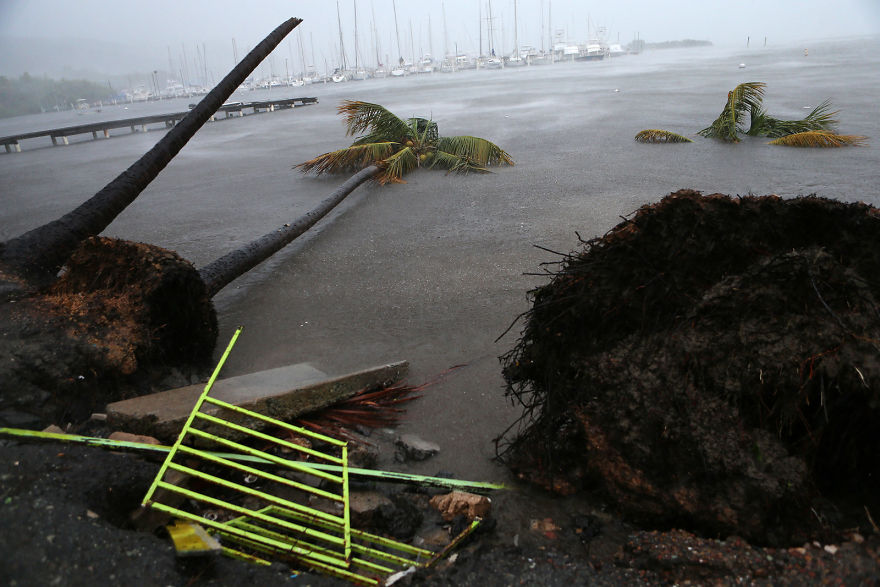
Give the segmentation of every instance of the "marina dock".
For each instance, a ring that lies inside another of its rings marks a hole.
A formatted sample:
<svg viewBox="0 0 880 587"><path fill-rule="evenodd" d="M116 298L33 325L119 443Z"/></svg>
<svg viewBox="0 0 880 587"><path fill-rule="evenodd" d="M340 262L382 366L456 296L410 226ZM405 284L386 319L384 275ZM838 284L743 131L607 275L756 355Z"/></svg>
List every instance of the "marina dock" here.
<svg viewBox="0 0 880 587"><path fill-rule="evenodd" d="M97 122L5 136L0 138L0 142L4 145L6 152L21 152L21 141L42 137L49 137L54 145L68 145L70 136L91 133L93 139L110 138L110 130L129 127L132 132L147 132L150 125L163 124L165 128L171 128L187 115L189 111L179 112ZM277 109L298 107L317 103L317 97L302 97L271 100L244 102L228 102L220 107L210 120L214 121L218 118L218 114L223 113L225 118L245 115L245 110L255 114L262 112L271 112Z"/></svg>

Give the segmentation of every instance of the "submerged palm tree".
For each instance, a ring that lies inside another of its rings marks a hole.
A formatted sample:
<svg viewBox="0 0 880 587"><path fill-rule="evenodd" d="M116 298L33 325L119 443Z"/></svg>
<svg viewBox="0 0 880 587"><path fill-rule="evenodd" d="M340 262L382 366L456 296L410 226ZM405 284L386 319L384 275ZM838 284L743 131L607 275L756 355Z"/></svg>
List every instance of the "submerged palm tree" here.
<svg viewBox="0 0 880 587"><path fill-rule="evenodd" d="M730 142L739 142L739 132L752 136L764 136L776 139L799 133L818 132L826 135L834 133L834 128L838 122L835 116L838 111L831 111L831 101L826 100L816 107L803 120L783 120L768 115L762 104L766 84L762 82L746 82L735 87L728 95L727 103L721 113L711 125L699 131L700 136L715 138ZM854 143L843 141L833 142L822 146L841 146ZM748 129L744 128L747 121L749 124ZM770 144L782 144L774 142Z"/></svg>
<svg viewBox="0 0 880 587"><path fill-rule="evenodd" d="M768 144L775 145L801 147L821 147L864 146L867 141L867 137L860 135L842 135L826 131L805 131L783 136L772 141Z"/></svg>
<svg viewBox="0 0 880 587"><path fill-rule="evenodd" d="M751 111L751 126L748 132L749 136L766 136L770 138L779 138L794 134L808 132L819 132L828 133L837 125L838 120L834 118L838 111L831 112L831 99L827 99L811 111L804 119L791 121L779 119L769 116L763 108L759 107Z"/></svg>
<svg viewBox="0 0 880 587"><path fill-rule="evenodd" d="M333 173L362 170L370 166L377 166L374 180L383 185L392 182L403 183L402 176L419 167L436 167L456 172L489 172L487 166L504 164L513 165L513 160L507 152L488 140L471 136L440 137L436 122L422 118L401 119L380 105L360 101L346 100L339 106L338 112L346 117L347 134L351 136L365 132L348 147L323 154L296 166L304 172Z"/></svg>
<svg viewBox="0 0 880 587"><path fill-rule="evenodd" d="M738 132L746 132L742 127L747 117L760 110L766 84L762 82L747 82L739 85L728 93L727 101L721 113L711 125L697 132L702 136L709 138L717 138L730 142L739 142Z"/></svg>
<svg viewBox="0 0 880 587"><path fill-rule="evenodd" d="M635 139L637 142L648 143L691 143L693 140L682 135L669 131L658 129L646 129L636 134Z"/></svg>

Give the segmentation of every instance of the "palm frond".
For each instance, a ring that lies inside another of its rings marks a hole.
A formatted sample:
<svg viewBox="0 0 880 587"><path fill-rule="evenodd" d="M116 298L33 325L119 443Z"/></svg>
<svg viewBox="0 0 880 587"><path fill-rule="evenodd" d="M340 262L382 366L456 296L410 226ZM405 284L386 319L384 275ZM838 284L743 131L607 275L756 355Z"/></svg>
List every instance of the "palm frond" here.
<svg viewBox="0 0 880 587"><path fill-rule="evenodd" d="M407 122L409 123L411 128L419 138L420 143L436 143L439 139L439 131L436 122L428 119L420 118L410 118Z"/></svg>
<svg viewBox="0 0 880 587"><path fill-rule="evenodd" d="M813 131L820 131L833 132L838 121L835 117L838 111L831 111L831 100L825 100L803 119L791 121L778 119L764 115L758 122L759 127L754 130L755 122L749 134L767 136L771 138L777 138L792 134Z"/></svg>
<svg viewBox="0 0 880 587"><path fill-rule="evenodd" d="M347 128L347 134L351 136L369 130L373 139L388 141L400 141L407 137L411 137L409 126L405 121L399 118L381 105L359 101L345 100L338 108L338 113L344 115Z"/></svg>
<svg viewBox="0 0 880 587"><path fill-rule="evenodd" d="M702 136L709 138L716 138L730 142L739 142L738 133L742 130L741 126L746 115L760 111L766 84L762 82L745 82L735 87L728 95L727 103L721 113L711 125L697 132Z"/></svg>
<svg viewBox="0 0 880 587"><path fill-rule="evenodd" d="M859 135L840 135L832 132L819 130L821 131L809 131L791 134L773 140L769 144L774 145L798 147L817 147L824 148L850 146L864 146L867 142L867 137Z"/></svg>
<svg viewBox="0 0 880 587"><path fill-rule="evenodd" d="M678 134L668 131L657 129L646 129L636 134L635 139L637 142L648 143L689 143L694 141L680 134Z"/></svg>
<svg viewBox="0 0 880 587"><path fill-rule="evenodd" d="M438 167L450 171L448 172L464 173L471 172L490 173L490 170L480 165L466 157L457 155L442 150L438 150L434 153L430 168Z"/></svg>
<svg viewBox="0 0 880 587"><path fill-rule="evenodd" d="M376 181L381 185L389 183L405 183L401 177L418 166L420 160L411 147L405 147L391 155L379 163L382 170L376 177Z"/></svg>
<svg viewBox="0 0 880 587"><path fill-rule="evenodd" d="M355 145L320 155L312 159L295 166L305 173L313 172L319 175L326 173L336 173L359 170L388 158L393 152L398 143L389 141L383 142Z"/></svg>
<svg viewBox="0 0 880 587"><path fill-rule="evenodd" d="M481 138L469 136L440 137L437 146L438 150L460 157L465 158L475 166L483 167L488 165L515 164L508 153L490 141Z"/></svg>
<svg viewBox="0 0 880 587"><path fill-rule="evenodd" d="M750 126L747 134L751 136L757 136L766 134L766 129L772 126L775 120L767 114L766 110L761 107L751 109L750 116Z"/></svg>

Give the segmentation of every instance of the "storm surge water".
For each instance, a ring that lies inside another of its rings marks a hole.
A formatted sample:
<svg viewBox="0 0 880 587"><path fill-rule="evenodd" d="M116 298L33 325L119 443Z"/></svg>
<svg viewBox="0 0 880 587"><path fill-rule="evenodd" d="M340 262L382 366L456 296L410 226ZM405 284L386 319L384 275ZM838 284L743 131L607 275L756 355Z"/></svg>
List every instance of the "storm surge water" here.
<svg viewBox="0 0 880 587"><path fill-rule="evenodd" d="M655 51L592 62L414 76L247 92L233 97L244 101L297 96L317 96L317 105L219 121L206 126L104 234L170 248L199 267L311 209L346 178L302 176L291 167L316 155L351 144L335 108L345 99L375 102L404 117L433 118L446 134L483 136L509 152L517 165L485 176L415 172L401 185L362 187L309 234L229 286L215 298L223 341L241 324L245 331L225 369L228 376L305 361L331 375L398 360L410 360L412 382L425 381L455 365L466 365L427 390L410 408L403 427L439 444L443 451L430 461L410 467L431 474L443 469L463 478L502 480L510 473L493 462L495 438L520 412L505 402L498 358L513 345L519 327L495 341L528 306L526 292L547 281L539 267L578 247L578 241L606 233L621 217L682 187L708 193L796 196L810 194L880 206L877 98L880 92L880 38L858 38L737 50L702 48ZM84 137L63 148L35 140L23 143L23 153L0 154L0 241L56 218L94 194L163 136L160 130L95 140ZM779 118L801 118L825 99L831 99L842 133L867 135L869 146L837 149L801 149L770 146L766 138L749 138L732 145L695 135L719 114L732 87L747 81L766 82L765 107ZM186 109L187 100L103 107L102 112L60 113L0 120L0 135L167 111ZM694 138L690 144L642 145L632 140L637 131L658 127Z"/></svg>

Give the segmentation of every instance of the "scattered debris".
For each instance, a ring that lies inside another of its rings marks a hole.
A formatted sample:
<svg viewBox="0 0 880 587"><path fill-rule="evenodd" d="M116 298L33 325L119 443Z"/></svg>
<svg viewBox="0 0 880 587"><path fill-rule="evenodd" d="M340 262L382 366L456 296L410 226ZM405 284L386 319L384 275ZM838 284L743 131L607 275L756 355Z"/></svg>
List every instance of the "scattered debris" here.
<svg viewBox="0 0 880 587"><path fill-rule="evenodd" d="M398 361L339 376L331 377L305 362L223 379L216 382L212 397L240 407L286 421L336 405L363 392L392 384L406 376L409 364L405 361ZM107 406L108 424L113 427L151 435L168 440L176 438L204 388L204 384L196 384L112 403ZM238 423L250 428L265 429L267 424L259 420ZM209 412L216 415L219 410L208 405Z"/></svg>
<svg viewBox="0 0 880 587"><path fill-rule="evenodd" d="M439 453L440 449L439 445L425 440L413 434L405 434L398 437L394 442L398 449L394 458L400 462L405 462L409 460L421 461L429 458Z"/></svg>
<svg viewBox="0 0 880 587"><path fill-rule="evenodd" d="M143 501L143 506L204 526L208 532L222 538L224 555L264 565L280 560L359 584L374 585L398 571L414 566L427 567L449 550L438 553L353 528L348 477L347 443L211 397L209 391L240 333L240 328L233 337ZM194 440L267 461L288 474L278 474L256 464L246 464L194 447ZM227 419L232 416L245 422L255 419L288 433L308 438L311 448L263 433ZM281 446L292 450L312 460L340 467L339 474L319 470L303 462L279 456ZM168 482L165 475L170 472L181 473L200 482L187 488ZM305 505L313 498L342 504L337 514ZM174 504L164 499L166 495L185 496L187 502ZM261 448L254 448L238 438L242 435L260 442ZM221 410L214 415L203 409L207 404ZM480 521L476 520L461 535L470 534ZM253 479L251 483L242 482L243 475ZM222 432L235 431L235 439ZM205 430L205 424L211 424L211 432Z"/></svg>
<svg viewBox="0 0 880 587"><path fill-rule="evenodd" d="M181 520L177 520L166 528L174 544L177 555L182 557L219 554L222 550L220 542L215 538L206 532L204 528L198 524Z"/></svg>
<svg viewBox="0 0 880 587"><path fill-rule="evenodd" d="M458 516L463 515L470 521L479 518L485 518L491 513L491 501L488 497L459 491L454 491L447 494L435 496L430 500L430 505L439 511L444 520L449 521L453 520Z"/></svg>
<svg viewBox="0 0 880 587"><path fill-rule="evenodd" d="M530 527L532 531L543 532L555 532L561 530L562 528L554 523L553 518L545 518L543 519L532 519L530 522Z"/></svg>
<svg viewBox="0 0 880 587"><path fill-rule="evenodd" d="M398 406L403 403L419 398L419 393L428 387L441 381L452 372L465 365L456 365L441 373L433 379L416 386L400 383L379 385L366 387L350 398L335 403L323 409L310 412L307 417L298 419L295 423L318 432L347 439L357 444L364 444L364 439L351 431L360 428L389 428L395 426L404 410Z"/></svg>

